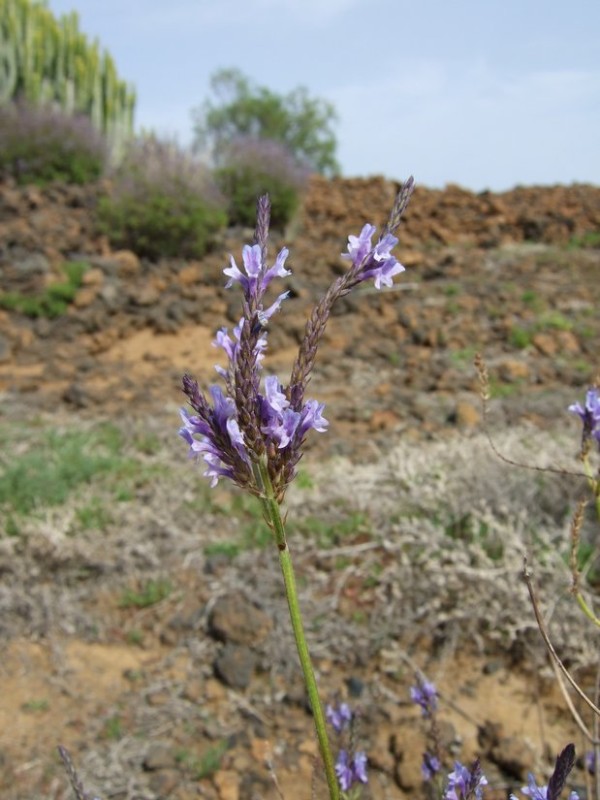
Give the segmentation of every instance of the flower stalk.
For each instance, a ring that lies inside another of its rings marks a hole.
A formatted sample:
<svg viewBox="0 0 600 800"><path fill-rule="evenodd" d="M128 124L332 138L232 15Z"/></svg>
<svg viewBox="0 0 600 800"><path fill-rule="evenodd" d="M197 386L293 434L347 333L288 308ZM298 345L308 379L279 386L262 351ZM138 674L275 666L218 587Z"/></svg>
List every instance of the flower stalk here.
<svg viewBox="0 0 600 800"><path fill-rule="evenodd" d="M313 716L318 741L331 800L339 800L339 789L332 752L326 728L326 722L303 626L294 571L290 551L288 546L281 512L265 464L259 465L261 485L264 491L261 501L265 518L274 535L279 554L280 563L293 633Z"/></svg>
<svg viewBox="0 0 600 800"><path fill-rule="evenodd" d="M228 277L227 288L236 284L242 289L242 317L230 335L225 327L217 333L214 344L226 353L228 361L227 367L216 367L226 390L215 384L209 387L210 400L190 375L183 376L183 389L195 414L181 409L183 426L179 433L189 446L189 456L195 459L203 458L207 467L205 474L214 486L222 479L228 479L260 500L265 518L273 533L279 556L293 633L310 703L331 800L340 800L340 787L345 792L350 780L350 764L335 764L326 729L326 723L304 630L293 567L280 508L287 488L295 476L307 434L311 429L322 434L329 424L323 415L324 404L304 398L320 342L335 302L361 283L373 279L376 289L392 286L393 278L405 270L391 253L398 241L394 235L414 187L410 177L399 193L383 233L373 245L374 225L366 224L358 236L348 236L347 252L341 256L351 264L346 273L334 282L310 315L287 386L274 375L261 376L269 322L290 294L285 290L269 305L265 305L267 291L274 278L285 278L291 274L285 265L289 251L283 247L270 267L267 261L267 247L270 213L268 196L259 199L254 244L243 247L243 272L232 257L224 273ZM351 768L351 777L366 783L366 754L355 753Z"/></svg>

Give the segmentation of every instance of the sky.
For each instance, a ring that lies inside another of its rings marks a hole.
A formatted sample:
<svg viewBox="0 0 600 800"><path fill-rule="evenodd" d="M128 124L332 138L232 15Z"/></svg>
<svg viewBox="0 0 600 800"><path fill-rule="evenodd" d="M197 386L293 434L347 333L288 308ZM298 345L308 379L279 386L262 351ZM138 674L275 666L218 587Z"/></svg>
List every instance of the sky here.
<svg viewBox="0 0 600 800"><path fill-rule="evenodd" d="M419 184L435 188L453 182L476 191L503 190L522 185L582 182L600 185L600 0L342 0L47 0L55 15L77 10L82 31L105 47L115 60L119 76L137 87L136 129L151 129L187 145L193 141L193 113L210 94L210 78L218 69L236 67L255 83L283 95L302 85L311 95L332 102L337 112L338 158L345 176L383 175L399 181L412 173Z"/></svg>

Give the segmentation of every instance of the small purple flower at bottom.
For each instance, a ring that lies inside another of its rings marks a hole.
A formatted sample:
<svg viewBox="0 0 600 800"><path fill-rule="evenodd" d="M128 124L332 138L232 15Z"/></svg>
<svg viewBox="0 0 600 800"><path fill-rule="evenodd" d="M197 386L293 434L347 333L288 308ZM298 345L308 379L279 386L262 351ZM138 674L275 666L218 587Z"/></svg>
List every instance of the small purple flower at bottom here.
<svg viewBox="0 0 600 800"><path fill-rule="evenodd" d="M368 784L368 778L366 769L367 765L367 756L362 750L355 753L353 761L354 775L356 780L364 784Z"/></svg>
<svg viewBox="0 0 600 800"><path fill-rule="evenodd" d="M522 793L533 800L549 800L548 795L548 785L537 786L535 776L531 773L528 774L528 784L521 789ZM580 800L576 791L571 791L568 797L568 800ZM518 800L514 794L510 794L510 800Z"/></svg>
<svg viewBox="0 0 600 800"><path fill-rule="evenodd" d="M584 406L577 402L568 407L569 412L577 414L581 419L583 426L583 436L584 440L593 437L600 443L600 390L595 387L591 387L587 392Z"/></svg>
<svg viewBox="0 0 600 800"><path fill-rule="evenodd" d="M423 759L421 769L422 777L426 782L431 780L441 769L441 764L439 759L435 755L425 752L423 755Z"/></svg>
<svg viewBox="0 0 600 800"><path fill-rule="evenodd" d="M332 726L337 733L341 733L343 729L349 725L352 719L352 712L347 703L341 703L339 707L328 705L326 708L326 719Z"/></svg>
<svg viewBox="0 0 600 800"><path fill-rule="evenodd" d="M489 783L482 773L478 759L473 765L472 769L470 770L459 762L455 760L455 770L448 775L449 782L443 800L470 800L473 798L476 800L482 800L483 794L483 787Z"/></svg>
<svg viewBox="0 0 600 800"><path fill-rule="evenodd" d="M349 790L356 781L366 784L368 780L366 769L367 759L366 754L361 751L357 752L351 760L346 750L341 750L335 765L335 770L341 789L345 792Z"/></svg>
<svg viewBox="0 0 600 800"><path fill-rule="evenodd" d="M596 767L596 760L594 751L589 751L585 753L584 760L585 768L589 774L594 775Z"/></svg>
<svg viewBox="0 0 600 800"><path fill-rule="evenodd" d="M429 716L437 710L437 689L433 683L422 678L418 678L418 685L411 687L410 692L411 698L413 702L421 707L424 716Z"/></svg>

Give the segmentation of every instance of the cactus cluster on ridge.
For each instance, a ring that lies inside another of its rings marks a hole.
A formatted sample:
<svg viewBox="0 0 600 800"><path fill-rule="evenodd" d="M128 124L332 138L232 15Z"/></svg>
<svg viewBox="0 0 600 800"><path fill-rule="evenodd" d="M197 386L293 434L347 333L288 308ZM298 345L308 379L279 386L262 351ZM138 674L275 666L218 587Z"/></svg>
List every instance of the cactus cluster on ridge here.
<svg viewBox="0 0 600 800"><path fill-rule="evenodd" d="M119 78L112 56L101 49L97 39L92 42L79 30L79 16L74 12L56 19L46 6L33 0L1 0L0 29L0 104L22 99L33 104L50 104L73 114L83 114L118 147L132 132L136 98L134 88Z"/></svg>

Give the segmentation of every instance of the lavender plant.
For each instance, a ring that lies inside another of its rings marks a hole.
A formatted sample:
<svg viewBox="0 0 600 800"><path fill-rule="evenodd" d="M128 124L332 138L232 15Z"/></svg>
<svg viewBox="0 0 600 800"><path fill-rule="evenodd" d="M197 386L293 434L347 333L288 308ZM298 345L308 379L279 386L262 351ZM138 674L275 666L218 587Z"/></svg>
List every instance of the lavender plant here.
<svg viewBox="0 0 600 800"><path fill-rule="evenodd" d="M360 796L360 786L368 783L367 766L367 757L364 751L357 749L356 742L356 725L357 717L346 703L342 703L338 706L328 705L326 709L326 718L335 732L338 746L338 754L335 764L335 771L342 791L346 797L351 798Z"/></svg>
<svg viewBox="0 0 600 800"><path fill-rule="evenodd" d="M568 411L579 416L582 423L582 432L579 456L586 478L598 520L600 521L600 465L595 472L591 460L594 441L600 454L600 389L594 385L587 391L584 404L577 402L569 406ZM580 607L589 620L600 628L600 620L583 596L580 586L580 575L577 558L585 501L581 501L576 512L571 529L571 569L573 577L572 591Z"/></svg>
<svg viewBox="0 0 600 800"><path fill-rule="evenodd" d="M312 430L323 433L329 424L323 415L324 406L316 400L306 398L306 391L315 362L319 344L335 302L361 284L372 279L377 289L392 285L393 278L405 269L391 253L398 240L394 235L413 190L414 181L410 177L400 190L381 236L373 245L374 225L366 224L358 236L349 236L347 252L342 257L350 262L349 270L334 281L310 314L288 384L284 385L277 376L269 375L261 381L262 363L267 345L267 325L289 294L285 291L267 306L265 298L272 281L291 275L285 266L288 248L281 249L273 264L267 263L270 205L267 195L258 200L255 244L245 246L242 254L243 272L232 257L224 273L228 277L227 288L238 284L242 291L242 317L230 336L226 328L220 330L214 343L227 355L227 367L216 367L224 386L212 385L206 395L190 375L183 377L183 389L194 413L182 410L183 425L179 433L188 444L191 458L204 458L207 467L205 473L213 486L224 477L259 498L265 518L272 531L279 556L294 637L310 702L331 800L336 800L352 776L362 780L365 764L363 759L338 759L336 768L326 728L326 721L305 636L292 563L281 507L288 486L295 476L307 434Z"/></svg>
<svg viewBox="0 0 600 800"><path fill-rule="evenodd" d="M301 195L306 186L310 170L296 159L284 144L275 140L240 136L226 146L220 159L220 165L214 172L217 183L228 202L228 214L231 224L253 225L255 215L256 197L268 193L271 205L271 226L281 228L290 220L299 206Z"/></svg>
<svg viewBox="0 0 600 800"><path fill-rule="evenodd" d="M104 170L108 152L106 139L93 125L87 117L74 115L46 106L38 106L23 101L0 105L0 176L11 177L21 184L31 183L41 185L56 182L75 184L84 184L98 179Z"/></svg>
<svg viewBox="0 0 600 800"><path fill-rule="evenodd" d="M423 719L428 723L427 737L428 741L428 748L424 751L421 769L422 778L426 782L435 781L440 791L442 787L441 782L443 757L440 733L437 716L439 698L436 686L419 674L416 685L411 688L410 692L411 700L420 707Z"/></svg>
<svg viewBox="0 0 600 800"><path fill-rule="evenodd" d="M600 755L600 708L598 704L598 688L594 701L587 695L565 666L553 645L544 622L532 580L532 575L525 562L523 575L529 594L537 624L547 649L560 688L573 718L583 735L595 748L588 756L594 764ZM595 442L600 453L600 388L595 385L588 389L584 403L576 402L568 406L568 411L577 415L582 422L582 429L579 458L583 466L583 472L574 472L558 467L542 467L520 463L508 458L499 452L487 428L486 432L493 451L503 461L513 466L566 476L585 477L592 497L597 515L600 521L600 468L594 470L590 457ZM581 587L581 573L578 562L578 554L585 507L588 501L584 498L579 500L571 525L571 549L570 564L572 579L571 591L584 614L596 627L600 627L600 619L584 596ZM555 770L547 787L538 787L531 774L528 785L522 789L524 794L537 800L559 797L567 776L574 764L575 755L573 746L569 744L557 759ZM475 364L478 373L485 420L487 413L487 402L490 396L488 371L482 357L477 354ZM593 714L593 726L590 731L575 707L567 691L567 684ZM594 772L596 778L595 797L600 798L600 776ZM569 800L576 800L578 796L572 791ZM589 759L586 755L586 764L589 772Z"/></svg>
<svg viewBox="0 0 600 800"><path fill-rule="evenodd" d="M183 376L183 389L193 412L181 409L182 426L179 432L188 445L190 458L205 460L205 474L213 486L225 478L259 499L278 551L292 628L311 706L330 799L358 797L362 786L368 782L366 753L356 746L356 716L346 703L323 709L305 636L291 556L281 508L288 487L293 480L309 431L324 432L328 426L322 402L305 397L321 340L335 302L371 278L377 290L393 284L393 278L405 269L391 253L397 242L395 234L415 186L411 177L399 192L388 221L379 238L373 243L375 227L367 223L358 236L349 235L347 251L341 256L350 263L347 272L336 279L312 310L287 384L274 375L263 375L263 363L267 346L268 326L289 295L285 291L266 301L272 283L291 274L286 265L289 250L282 248L272 263L268 261L270 202L265 195L259 201L254 244L243 247L241 270L232 255L225 271L227 287L238 286L242 291L241 318L231 333L224 327L216 335L215 344L225 352L226 366L215 367L222 381L203 391L191 375ZM420 676L410 694L429 726L429 745L423 759L422 771L425 781L433 780L440 800L482 800L487 781L477 760L469 767L456 760L451 771L446 764L437 726L438 694L435 685ZM574 745L568 745L558 757L548 785L539 785L532 774L522 792L533 800L558 800L575 761ZM580 416L583 426L582 452L587 458L594 440L600 445L600 396L596 388L589 391L584 405L575 404L569 409ZM66 751L59 750L78 800L91 800L83 788ZM598 482L590 468L586 471L598 502ZM327 730L327 722L333 729L338 747L336 758ZM571 792L568 800L577 800L576 792Z"/></svg>
<svg viewBox="0 0 600 800"><path fill-rule="evenodd" d="M120 163L111 173L111 191L101 199L98 207L99 227L107 235L114 246L132 249L139 255L154 259L162 257L198 258L204 255L216 234L226 223L223 199L206 167L176 143L146 135L130 142Z"/></svg>
<svg viewBox="0 0 600 800"><path fill-rule="evenodd" d="M421 708L423 718L430 724L429 737L432 744L432 751L426 750L423 757L422 772L424 781L428 783L434 781L434 794L442 800L483 800L485 787L489 782L483 773L479 759L474 760L470 768L455 759L452 770L444 777L443 756L437 721L439 695L436 686L419 674L416 683L410 691L412 701ZM557 757L554 769L547 785L538 785L535 776L530 772L527 785L521 788L522 793L533 800L558 800L566 784L567 779L575 764L575 749L573 744L568 744ZM579 796L575 791L571 791L567 800L579 800ZM510 800L518 800L517 796L511 793Z"/></svg>

